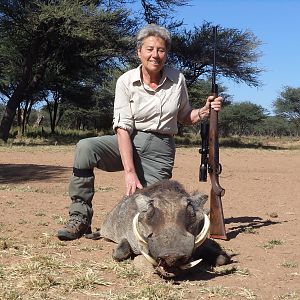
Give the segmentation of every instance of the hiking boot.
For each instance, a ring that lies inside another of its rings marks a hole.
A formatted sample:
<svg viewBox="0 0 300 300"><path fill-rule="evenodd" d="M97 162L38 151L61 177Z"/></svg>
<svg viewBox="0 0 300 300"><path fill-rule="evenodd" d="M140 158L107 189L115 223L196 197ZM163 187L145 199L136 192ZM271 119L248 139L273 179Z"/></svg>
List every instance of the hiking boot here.
<svg viewBox="0 0 300 300"><path fill-rule="evenodd" d="M91 228L87 221L83 216L79 215L71 215L70 219L64 227L58 231L57 238L63 241L68 241L78 239L81 237L86 233L91 233Z"/></svg>

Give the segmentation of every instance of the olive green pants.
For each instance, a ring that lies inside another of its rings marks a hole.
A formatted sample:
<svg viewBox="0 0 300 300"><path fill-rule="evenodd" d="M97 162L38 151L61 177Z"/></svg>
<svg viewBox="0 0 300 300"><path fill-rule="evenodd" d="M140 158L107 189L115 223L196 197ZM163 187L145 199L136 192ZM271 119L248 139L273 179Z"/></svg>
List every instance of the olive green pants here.
<svg viewBox="0 0 300 300"><path fill-rule="evenodd" d="M109 172L122 171L123 167L120 154L116 135L104 136L84 139L78 142L76 146L73 172L69 187L69 194L72 200L69 211L69 215L80 214L86 218L90 224L93 216L92 201L94 194L94 176L93 169L96 168ZM131 136L133 144L133 152L136 171L140 181L143 186L150 185L160 180L171 178L175 155L175 145L173 136L167 135L163 135L138 131L135 131Z"/></svg>

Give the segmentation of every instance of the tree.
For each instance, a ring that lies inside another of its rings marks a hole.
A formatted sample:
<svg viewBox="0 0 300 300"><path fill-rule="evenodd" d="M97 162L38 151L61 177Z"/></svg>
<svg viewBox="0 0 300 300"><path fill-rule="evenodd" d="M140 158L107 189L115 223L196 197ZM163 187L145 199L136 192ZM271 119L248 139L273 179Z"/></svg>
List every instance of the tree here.
<svg viewBox="0 0 300 300"><path fill-rule="evenodd" d="M115 59L121 56L125 57L132 49L131 33L135 30L133 24L127 17L127 13L120 9L114 10L109 7L96 7L90 0L32 1L7 1L0 2L0 43L1 47L0 62L1 69L0 76L0 92L8 98L7 105L0 126L0 137L6 142L18 105L23 101L29 98L32 94L44 89L43 85L48 73L55 79L58 77L73 81L82 82L86 77L99 70L104 65L115 63ZM106 1L94 1L98 4Z"/></svg>
<svg viewBox="0 0 300 300"><path fill-rule="evenodd" d="M277 116L269 116L257 124L255 126L255 130L259 135L276 137L280 137L284 136L291 135L293 134L293 130L289 123L289 121L281 117Z"/></svg>
<svg viewBox="0 0 300 300"><path fill-rule="evenodd" d="M217 74L230 78L237 82L243 82L251 86L259 86L261 82L257 79L263 70L256 65L260 55L258 48L261 43L251 31L243 31L236 29L224 28L218 25L218 32L216 54ZM179 69L183 71L186 77L188 86L192 85L200 76L210 77L213 60L213 48L214 46L212 24L208 22L204 22L201 27L196 27L192 30L184 30L183 32L175 34L172 40L171 60Z"/></svg>
<svg viewBox="0 0 300 300"><path fill-rule="evenodd" d="M117 78L125 71L122 70L109 68L104 70L101 75L101 79L96 86L92 86L86 85L82 86L79 84L70 85L70 87L64 91L60 107L60 111L64 113L61 120L65 126L69 123L68 128L77 128L75 129L83 128L106 129L111 128L113 111L114 95L115 86Z"/></svg>
<svg viewBox="0 0 300 300"><path fill-rule="evenodd" d="M189 1L183 0L140 0L143 9L144 19L149 24L154 23L163 25L169 28L176 28L182 25L182 21L173 21L172 13L174 12L174 7L182 6L187 5Z"/></svg>
<svg viewBox="0 0 300 300"><path fill-rule="evenodd" d="M295 125L299 135L300 123L300 88L294 88L287 86L285 86L280 94L277 98L273 103L274 110L275 114L282 117L286 119Z"/></svg>
<svg viewBox="0 0 300 300"><path fill-rule="evenodd" d="M265 110L262 106L254 104L250 102L242 102L238 103L232 104L223 109L219 119L220 127L220 131L221 135L226 136L235 134L240 136L245 135L253 134L255 130L255 126L264 120L267 116Z"/></svg>

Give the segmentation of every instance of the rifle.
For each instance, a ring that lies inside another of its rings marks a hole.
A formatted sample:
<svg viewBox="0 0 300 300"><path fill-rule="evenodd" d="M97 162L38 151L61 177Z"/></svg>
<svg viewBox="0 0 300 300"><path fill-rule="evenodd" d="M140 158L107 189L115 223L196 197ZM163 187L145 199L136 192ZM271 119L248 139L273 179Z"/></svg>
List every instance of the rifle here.
<svg viewBox="0 0 300 300"><path fill-rule="evenodd" d="M223 210L221 197L225 195L225 190L219 185L219 174L221 174L222 168L221 164L219 162L219 151L218 128L218 112L211 108L210 113L209 122L205 121L201 123L201 133L202 145L200 150L201 156L201 163L199 173L199 182L207 182L207 172L209 173L212 187L211 186L210 201L210 220L211 224L210 229L210 237L217 239L227 239L226 230L225 230ZM212 80L211 92L214 97L218 97L218 86L216 83L216 52L217 30L217 26L213 27L214 43L213 59Z"/></svg>

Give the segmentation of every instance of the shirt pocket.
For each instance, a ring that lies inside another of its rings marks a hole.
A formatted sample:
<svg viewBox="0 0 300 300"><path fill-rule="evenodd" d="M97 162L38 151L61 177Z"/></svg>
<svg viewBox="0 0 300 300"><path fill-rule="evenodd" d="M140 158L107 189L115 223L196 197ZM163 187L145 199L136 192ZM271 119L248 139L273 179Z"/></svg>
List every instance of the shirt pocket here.
<svg viewBox="0 0 300 300"><path fill-rule="evenodd" d="M133 96L131 100L130 99L132 112L135 120L139 122L146 122L155 118L159 115L160 111L160 101L158 97L154 95L144 94L146 95L137 95Z"/></svg>

